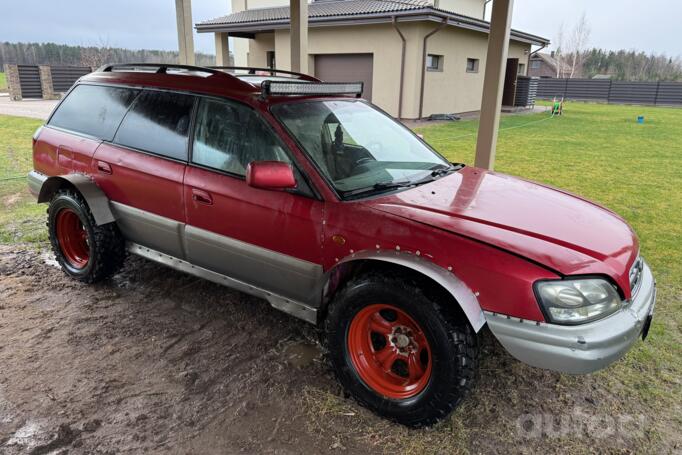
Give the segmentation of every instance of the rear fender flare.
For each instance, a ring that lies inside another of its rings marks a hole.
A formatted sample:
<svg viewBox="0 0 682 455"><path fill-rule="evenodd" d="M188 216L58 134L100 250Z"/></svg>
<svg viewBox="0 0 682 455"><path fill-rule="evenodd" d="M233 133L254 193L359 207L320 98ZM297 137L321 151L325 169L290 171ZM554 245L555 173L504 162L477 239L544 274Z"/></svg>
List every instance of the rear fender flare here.
<svg viewBox="0 0 682 455"><path fill-rule="evenodd" d="M97 225L101 225L114 222L115 218L112 212L109 204L109 200L101 189L88 176L81 174L69 174L65 175L49 177L41 186L38 197L38 203L50 202L55 193L61 188L65 186L73 186L83 197L88 205Z"/></svg>
<svg viewBox="0 0 682 455"><path fill-rule="evenodd" d="M425 258L411 254L398 251L391 251L373 250L354 253L339 261L335 266L327 272L327 276L331 277L335 270L343 264L348 264L354 261L363 261L368 260L386 262L402 266L425 276L435 282L443 288L453 297L464 313L475 332L479 331L486 322L483 311L474 292L460 279L451 271L445 269Z"/></svg>

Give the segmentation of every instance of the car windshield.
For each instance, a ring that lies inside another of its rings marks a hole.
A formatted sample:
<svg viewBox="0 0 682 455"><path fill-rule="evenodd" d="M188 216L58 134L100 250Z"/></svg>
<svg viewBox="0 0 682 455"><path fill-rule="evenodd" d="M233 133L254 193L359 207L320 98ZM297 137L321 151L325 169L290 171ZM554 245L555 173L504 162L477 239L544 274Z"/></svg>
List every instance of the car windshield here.
<svg viewBox="0 0 682 455"><path fill-rule="evenodd" d="M442 173L454 169L445 159L430 149L404 127L386 115L359 100L331 100L327 101L307 101L273 106L272 112L281 121L336 189L344 197L370 194L400 187L408 187L431 180Z"/></svg>

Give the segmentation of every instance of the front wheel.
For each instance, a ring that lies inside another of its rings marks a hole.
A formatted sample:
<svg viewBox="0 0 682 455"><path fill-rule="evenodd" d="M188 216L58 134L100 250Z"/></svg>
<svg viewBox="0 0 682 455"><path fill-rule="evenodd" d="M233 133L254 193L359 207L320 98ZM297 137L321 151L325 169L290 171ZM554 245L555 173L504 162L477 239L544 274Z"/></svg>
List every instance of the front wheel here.
<svg viewBox="0 0 682 455"><path fill-rule="evenodd" d="M433 297L429 297L417 284L403 279L375 276L362 277L347 284L337 295L331 304L325 324L325 335L333 368L339 380L355 399L378 414L403 424L415 427L431 425L449 414L462 400L473 383L477 354L476 336L466 320L460 320L451 309L445 308Z"/></svg>
<svg viewBox="0 0 682 455"><path fill-rule="evenodd" d="M125 256L124 241L115 223L110 223L98 226L95 221L86 202L79 193L71 190L63 190L55 194L51 201L48 211L48 227L50 240L55 256L65 273L83 282L90 283L101 281L119 270L123 263Z"/></svg>

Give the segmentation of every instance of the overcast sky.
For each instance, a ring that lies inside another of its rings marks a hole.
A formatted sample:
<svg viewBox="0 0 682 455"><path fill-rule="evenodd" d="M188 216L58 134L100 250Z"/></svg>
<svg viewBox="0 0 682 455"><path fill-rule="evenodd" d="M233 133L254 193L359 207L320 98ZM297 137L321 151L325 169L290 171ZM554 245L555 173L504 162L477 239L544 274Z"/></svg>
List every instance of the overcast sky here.
<svg viewBox="0 0 682 455"><path fill-rule="evenodd" d="M116 47L158 49L172 50L177 48L174 0L119 0L106 2L95 0L0 0L0 41L32 41L87 45L107 44ZM516 0L513 21L514 28L555 40L561 22L568 29L577 21L582 12L586 12L592 31L589 45L609 49L634 49L677 56L682 54L682 2L674 0ZM197 22L229 13L231 0L193 0L193 21ZM214 53L213 36L208 34L195 34L195 49L209 53Z"/></svg>

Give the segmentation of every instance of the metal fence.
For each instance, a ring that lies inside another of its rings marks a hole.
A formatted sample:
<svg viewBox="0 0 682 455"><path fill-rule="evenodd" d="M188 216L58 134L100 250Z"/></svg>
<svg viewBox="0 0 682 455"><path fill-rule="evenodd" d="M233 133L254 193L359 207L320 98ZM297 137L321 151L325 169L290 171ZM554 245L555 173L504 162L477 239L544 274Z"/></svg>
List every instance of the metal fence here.
<svg viewBox="0 0 682 455"><path fill-rule="evenodd" d="M42 98L43 94L39 66L35 65L18 65L18 73L19 77L20 91L22 98Z"/></svg>
<svg viewBox="0 0 682 455"><path fill-rule="evenodd" d="M81 77L91 72L90 67L62 66L50 66L51 71L53 90L56 93L62 93L67 92L76 81Z"/></svg>
<svg viewBox="0 0 682 455"><path fill-rule="evenodd" d="M539 78L533 77L519 76L517 80L517 84L515 96L514 106L534 106L537 95L538 83Z"/></svg>
<svg viewBox="0 0 682 455"><path fill-rule="evenodd" d="M5 64L4 68L7 80L8 89L11 99L16 100L31 98L58 99L64 93L81 77L93 71L90 67L35 65L23 65Z"/></svg>
<svg viewBox="0 0 682 455"><path fill-rule="evenodd" d="M604 101L617 104L678 105L682 105L682 82L649 82L627 81L616 81L600 79L566 79L542 78L538 81L537 98L550 99L555 97L576 100Z"/></svg>

